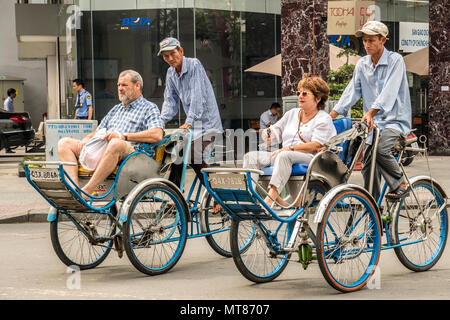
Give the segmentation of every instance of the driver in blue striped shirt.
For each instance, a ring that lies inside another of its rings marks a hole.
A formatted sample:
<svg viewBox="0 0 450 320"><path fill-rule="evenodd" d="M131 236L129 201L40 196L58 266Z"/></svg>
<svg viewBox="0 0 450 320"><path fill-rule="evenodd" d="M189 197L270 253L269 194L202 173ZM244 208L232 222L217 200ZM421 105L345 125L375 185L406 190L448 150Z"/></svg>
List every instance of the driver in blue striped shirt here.
<svg viewBox="0 0 450 320"><path fill-rule="evenodd" d="M214 141L214 135L223 133L222 124L212 85L199 59L184 57L184 52L178 40L174 38L166 38L160 42L160 49L158 53L170 67L167 72L166 79L166 85L164 95L164 102L162 106L161 115L164 125L171 120L178 113L181 100L185 112L187 116L185 123L180 126L180 129L193 129L193 142L191 146L191 161L190 165L194 170L199 179L203 184L203 176L200 170L208 166L204 160L205 156L205 150L210 143ZM172 166L169 180L180 186L182 163L173 163Z"/></svg>

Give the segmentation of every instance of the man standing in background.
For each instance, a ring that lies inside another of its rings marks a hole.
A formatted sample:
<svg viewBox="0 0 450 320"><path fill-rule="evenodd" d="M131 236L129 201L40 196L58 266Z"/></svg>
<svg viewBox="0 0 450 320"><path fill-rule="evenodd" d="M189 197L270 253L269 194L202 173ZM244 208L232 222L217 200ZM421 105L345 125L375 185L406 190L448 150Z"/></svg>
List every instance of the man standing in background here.
<svg viewBox="0 0 450 320"><path fill-rule="evenodd" d="M75 106L75 115L74 119L92 120L93 116L93 111L92 96L88 91L84 89L84 84L83 80L79 79L75 79L73 82L73 88L77 95Z"/></svg>

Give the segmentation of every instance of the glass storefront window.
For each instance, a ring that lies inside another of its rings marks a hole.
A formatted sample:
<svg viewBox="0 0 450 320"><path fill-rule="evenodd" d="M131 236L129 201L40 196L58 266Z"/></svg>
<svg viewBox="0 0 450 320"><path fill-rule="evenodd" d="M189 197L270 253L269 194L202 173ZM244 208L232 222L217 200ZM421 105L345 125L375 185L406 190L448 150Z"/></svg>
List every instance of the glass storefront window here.
<svg viewBox="0 0 450 320"><path fill-rule="evenodd" d="M94 94L95 118L99 121L118 101L116 83L118 74L125 69L133 69L142 74L144 82L144 97L162 107L166 73L169 66L157 54L160 40L169 36L178 37L183 47L185 56L198 58L202 63L211 81L216 97L224 128L249 128L270 105L273 101L280 101L281 79L277 76L244 72L244 70L275 55L280 53L280 15L272 12L264 13L266 9L273 11L279 5L279 0L253 1L212 1L164 0L154 1L138 0L130 7L122 1L80 0L78 3L82 11L81 25L76 34L77 44L74 56L77 64L70 78L84 78L86 85L86 89ZM148 19L150 26L140 28L124 28L124 21L137 21L137 19ZM179 113L167 126L176 128L183 123L186 116L181 107ZM74 102L67 93L68 117L72 115ZM67 79L66 83L71 86L71 79Z"/></svg>
<svg viewBox="0 0 450 320"><path fill-rule="evenodd" d="M196 33L196 56L202 63L212 83L222 119L224 128L236 128L242 126L241 79L241 13L221 10L195 9Z"/></svg>
<svg viewBox="0 0 450 320"><path fill-rule="evenodd" d="M280 34L279 32L280 20L279 16L256 13L249 13L247 12L243 14L243 20L245 24L245 28L243 31L243 70L247 69L276 55L280 54ZM281 77L262 73L243 72L243 97L244 119L244 128L253 127L257 124L262 113L266 111L272 103L281 101Z"/></svg>

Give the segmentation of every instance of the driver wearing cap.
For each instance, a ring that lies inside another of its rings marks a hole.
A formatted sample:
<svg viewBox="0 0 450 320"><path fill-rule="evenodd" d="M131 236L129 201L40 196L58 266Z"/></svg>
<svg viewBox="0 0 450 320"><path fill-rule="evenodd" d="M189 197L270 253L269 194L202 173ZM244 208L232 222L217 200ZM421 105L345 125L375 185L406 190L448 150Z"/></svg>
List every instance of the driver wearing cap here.
<svg viewBox="0 0 450 320"><path fill-rule="evenodd" d="M198 59L185 57L183 49L180 43L177 39L169 37L160 41L160 49L158 53L170 67L167 72L166 79L166 85L164 93L164 101L161 112L161 118L164 124L173 119L179 110L180 100L187 117L184 124L180 125L180 129L192 129L194 134L191 149L190 165L194 170L199 179L203 184L203 176L200 170L208 165L204 161L206 147L214 140L214 135L223 132L222 124L217 104L211 83L201 63ZM180 186L180 181L182 164L173 163L169 180Z"/></svg>
<svg viewBox="0 0 450 320"><path fill-rule="evenodd" d="M403 57L397 53L387 50L384 46L387 40L388 30L386 25L378 21L369 21L361 29L357 31L355 35L363 38L363 44L367 54L358 61L355 67L352 79L344 91L340 99L329 115L334 118L339 114L347 114L350 108L362 97L363 101L364 116L361 121L366 121L370 128L375 124L380 130L379 142L376 154L376 163L372 195L377 201L380 194L381 175L391 188L386 197L393 199L399 199L405 197L409 192L403 174L392 153L392 148L399 137L405 136L411 131L411 106L409 89ZM370 170L372 151L372 139L368 139L364 151L362 174L364 178L365 188L369 190Z"/></svg>

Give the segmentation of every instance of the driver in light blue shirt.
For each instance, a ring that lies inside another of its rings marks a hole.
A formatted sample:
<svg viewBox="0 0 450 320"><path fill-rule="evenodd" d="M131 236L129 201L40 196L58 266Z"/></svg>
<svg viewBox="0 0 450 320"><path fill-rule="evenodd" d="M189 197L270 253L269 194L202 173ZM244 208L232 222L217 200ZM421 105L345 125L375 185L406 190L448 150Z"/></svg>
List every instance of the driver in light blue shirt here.
<svg viewBox="0 0 450 320"><path fill-rule="evenodd" d="M195 58L184 57L184 52L178 40L174 38L166 38L160 42L160 49L158 53L170 67L167 72L166 79L166 85L164 93L164 101L161 112L161 118L165 126L178 112L181 101L187 117L184 124L180 125L180 129L192 129L194 134L191 149L191 161L190 166L193 168L201 182L203 183L203 176L200 170L208 165L204 161L204 152L206 148L214 139L214 135L223 132L221 119L213 89L210 81L200 61ZM172 164L169 180L180 186L182 164ZM193 147L197 144L201 144L201 148Z"/></svg>
<svg viewBox="0 0 450 320"><path fill-rule="evenodd" d="M330 113L330 117L334 118L339 114L346 114L350 109L362 96L364 115L361 121L366 121L372 130L374 123L380 130L379 144L377 148L375 174L372 194L377 201L380 194L381 175L391 188L386 197L393 199L401 199L409 194L409 190L402 172L392 153L392 147L399 138L408 134L411 129L411 106L409 88L407 80L405 64L403 58L400 54L386 50L384 46L387 39L388 29L383 23L376 21L369 21L362 28L356 32L356 37L362 37L365 49L368 54L360 59L355 67L353 76L338 102ZM365 188L369 189L370 168L372 152L371 138L366 143L364 151L363 166L362 172L364 177Z"/></svg>

